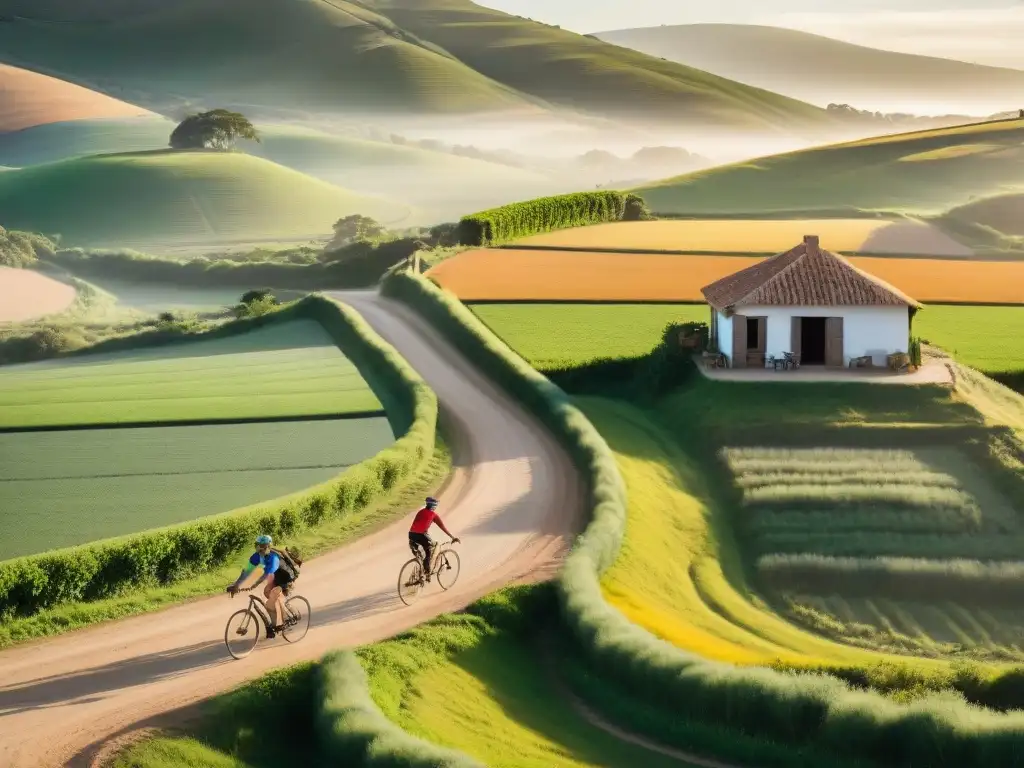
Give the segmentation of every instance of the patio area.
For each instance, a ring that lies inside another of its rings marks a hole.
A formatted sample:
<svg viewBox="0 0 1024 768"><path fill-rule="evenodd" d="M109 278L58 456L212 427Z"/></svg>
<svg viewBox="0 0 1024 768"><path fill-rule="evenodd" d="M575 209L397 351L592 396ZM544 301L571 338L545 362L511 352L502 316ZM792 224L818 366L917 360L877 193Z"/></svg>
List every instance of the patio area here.
<svg viewBox="0 0 1024 768"><path fill-rule="evenodd" d="M704 376L711 380L722 381L757 382L767 381L817 383L821 382L920 385L924 384L953 386L954 380L949 368L945 365L946 357L923 354L921 367L914 372L899 373L885 367L833 368L820 365L802 365L798 367L778 368L739 368L707 367L699 354L694 357L694 363Z"/></svg>

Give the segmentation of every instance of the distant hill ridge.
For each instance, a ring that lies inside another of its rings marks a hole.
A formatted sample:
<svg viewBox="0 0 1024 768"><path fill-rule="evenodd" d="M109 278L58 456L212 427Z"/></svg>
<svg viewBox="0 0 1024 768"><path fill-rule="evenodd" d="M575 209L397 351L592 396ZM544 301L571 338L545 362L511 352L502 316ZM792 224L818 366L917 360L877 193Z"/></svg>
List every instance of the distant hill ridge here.
<svg viewBox="0 0 1024 768"><path fill-rule="evenodd" d="M85 119L137 117L152 114L142 108L52 77L15 67L0 64L0 134L54 122Z"/></svg>
<svg viewBox="0 0 1024 768"><path fill-rule="evenodd" d="M836 118L811 105L688 67L460 0L217 0L175 0L6 0L4 21L0 21L0 59L20 62L95 85L105 92L136 96L147 104L196 102L326 112L412 111L425 114L540 113L565 110L622 120L671 122L752 131L812 133L835 124Z"/></svg>
<svg viewBox="0 0 1024 768"><path fill-rule="evenodd" d="M747 160L671 178L636 188L654 212L664 214L757 214L789 212L811 214L818 212L895 211L933 215L978 198L1024 189L1024 119L1006 119L942 129L900 133Z"/></svg>
<svg viewBox="0 0 1024 768"><path fill-rule="evenodd" d="M1024 105L1024 71L969 63L949 59L893 52L853 44L806 32L770 26L725 24L697 24L616 30L596 33L595 38L692 66L729 78L814 103L847 103L864 108L932 114L971 109L971 114L984 115Z"/></svg>

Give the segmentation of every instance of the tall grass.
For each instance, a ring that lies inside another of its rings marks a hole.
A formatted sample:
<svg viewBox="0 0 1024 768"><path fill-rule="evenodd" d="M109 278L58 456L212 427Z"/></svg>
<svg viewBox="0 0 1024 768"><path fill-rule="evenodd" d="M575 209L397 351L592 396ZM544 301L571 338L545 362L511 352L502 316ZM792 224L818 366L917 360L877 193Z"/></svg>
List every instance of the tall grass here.
<svg viewBox="0 0 1024 768"><path fill-rule="evenodd" d="M815 594L840 594L847 597L884 595L888 598L931 601L937 600L961 602L968 605L978 604L1016 606L1024 597L1024 561L997 562L960 559L940 560L888 557L868 558L832 557L810 554L776 554L761 556L756 565L760 577L767 584L780 591L808 591Z"/></svg>

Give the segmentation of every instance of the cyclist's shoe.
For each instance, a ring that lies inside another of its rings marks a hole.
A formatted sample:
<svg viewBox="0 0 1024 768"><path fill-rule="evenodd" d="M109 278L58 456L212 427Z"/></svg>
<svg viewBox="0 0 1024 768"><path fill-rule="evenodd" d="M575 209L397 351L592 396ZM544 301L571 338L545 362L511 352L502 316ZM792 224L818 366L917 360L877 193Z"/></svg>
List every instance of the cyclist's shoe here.
<svg viewBox="0 0 1024 768"><path fill-rule="evenodd" d="M431 582L431 574L427 574L425 577L426 584Z"/></svg>
<svg viewBox="0 0 1024 768"><path fill-rule="evenodd" d="M269 630L268 628L266 635L267 639L273 639L275 638L277 633L276 632L274 628L270 628Z"/></svg>

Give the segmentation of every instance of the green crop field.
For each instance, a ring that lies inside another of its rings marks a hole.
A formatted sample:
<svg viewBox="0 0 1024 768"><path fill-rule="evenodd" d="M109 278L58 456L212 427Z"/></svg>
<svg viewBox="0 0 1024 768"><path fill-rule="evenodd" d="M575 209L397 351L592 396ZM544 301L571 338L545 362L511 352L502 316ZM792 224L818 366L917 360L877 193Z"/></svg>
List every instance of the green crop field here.
<svg viewBox="0 0 1024 768"><path fill-rule="evenodd" d="M911 387L896 401L885 402L897 393L863 385L733 386L701 380L664 400L653 415L621 402L583 397L577 401L611 446L628 488L629 516L622 553L601 582L606 598L635 623L678 646L709 658L741 664L765 664L777 659L796 665L843 663L868 666L897 657L923 669L935 663L923 657L944 655L951 626L965 627L964 611L982 620L975 606L1014 622L1024 618L1013 611L1024 530L1010 500L1002 494L989 473L959 451L955 435L947 445L920 449L738 449L729 453L735 475L731 481L714 459L717 435L773 427L782 441L829 424L857 423L879 427L915 420L918 426L977 422L947 393ZM884 641L881 619L873 630L845 615L834 621L808 595L829 598L836 596L927 603L933 621L946 622L948 631L930 636L927 653L909 642ZM975 631L975 645L990 644L975 659L1000 663L1023 657L1007 638L1024 627L1011 622L996 648L991 636ZM758 582L769 578L780 607L766 604L749 578L754 564ZM987 568L964 562L971 557L1007 559L1005 566ZM799 558L804 553L860 557L854 565L832 559ZM797 411L799 418L781 421L770 414ZM832 588L861 584L853 595ZM985 598L966 599L972 590L988 592ZM874 441L892 442L891 434Z"/></svg>
<svg viewBox="0 0 1024 768"><path fill-rule="evenodd" d="M1003 380L1013 377L1024 378L1024 320L1024 307L953 306L943 305L929 305L914 318L914 333L924 339L941 347L962 363Z"/></svg>
<svg viewBox="0 0 1024 768"><path fill-rule="evenodd" d="M928 601L897 600L882 596L856 597L794 593L782 595L788 616L816 631L852 645L897 653L936 657L954 657L1019 663L1024 660L1024 612L1017 608L979 605L973 600L958 602L938 598Z"/></svg>
<svg viewBox="0 0 1024 768"><path fill-rule="evenodd" d="M835 126L834 118L818 107L563 30L486 8L464 0L430 0L418 3L367 2L299 3L288 0L236 0L215 4L194 0L154 8L150 3L120 8L115 19L103 3L60 0L42 7L28 0L14 0L4 8L11 19L0 28L0 48L11 57L45 69L115 86L124 98L148 105L173 98L221 100L317 112L398 110L415 113L461 113L508 110L535 115L552 103L587 112L642 121L655 119L758 130L786 127L806 133ZM303 55L296 58L292 41L303 40ZM185 40L191 53L186 60L179 53Z"/></svg>
<svg viewBox="0 0 1024 768"><path fill-rule="evenodd" d="M986 484L984 473L953 448L903 450L762 448L725 450L725 457L741 495L737 526L752 555L776 569L784 569L788 559L771 558L773 554L871 558L880 556L913 558L1013 560L1024 550L1024 529L1010 502Z"/></svg>
<svg viewBox="0 0 1024 768"><path fill-rule="evenodd" d="M732 505L719 484L721 480L705 454L704 425L689 415L714 411L728 417L727 405L707 399L699 389L679 393L687 402L685 411L670 399L654 414L625 403L598 398L578 398L578 403L612 448L626 484L629 503L625 542L617 560L601 579L605 598L631 621L679 647L707 658L743 665L764 665L779 660L797 665L839 664L870 665L896 657L834 640L787 620L759 597L747 579L744 552L734 530ZM811 402L828 387L805 386L800 400ZM917 659L908 662L922 668L935 666L933 660ZM745 393L753 397L757 387Z"/></svg>
<svg viewBox="0 0 1024 768"><path fill-rule="evenodd" d="M657 305L627 304L479 304L471 306L472 311L497 335L536 368L545 369L578 364L601 358L627 358L648 353L660 342L663 328L670 322L708 321L709 311L706 305L688 304Z"/></svg>
<svg viewBox="0 0 1024 768"><path fill-rule="evenodd" d="M9 366L0 369L0 428L189 421L220 419L265 419L381 411L382 406L352 363L347 360L320 325L313 320L294 320L226 338L187 342L152 348Z"/></svg>
<svg viewBox="0 0 1024 768"><path fill-rule="evenodd" d="M7 534L0 546L0 560L178 523L278 498L327 481L346 467L368 458L395 441L386 417L226 425L82 430L34 433L0 433L0 520Z"/></svg>
<svg viewBox="0 0 1024 768"><path fill-rule="evenodd" d="M624 358L647 353L659 343L663 329L668 322L707 321L709 309L703 304L474 304L470 308L491 330L538 369L551 369L601 358ZM1024 325L1024 308L939 305L928 305L914 319L914 333L944 349L964 364L1003 378L1024 371L1024 344L1020 332Z"/></svg>
<svg viewBox="0 0 1024 768"><path fill-rule="evenodd" d="M116 245L242 239L306 237L330 233L332 223L345 214L361 213L393 224L408 215L404 206L356 194L267 161L240 153L158 151L77 158L0 173L0 204L6 228L61 234L66 245Z"/></svg>
<svg viewBox="0 0 1024 768"><path fill-rule="evenodd" d="M894 135L776 155L704 170L637 188L655 213L702 214L836 211L855 209L940 213L974 198L1024 186L1024 148L1024 121L1010 120L977 125ZM975 148L968 152L957 150L966 144Z"/></svg>

